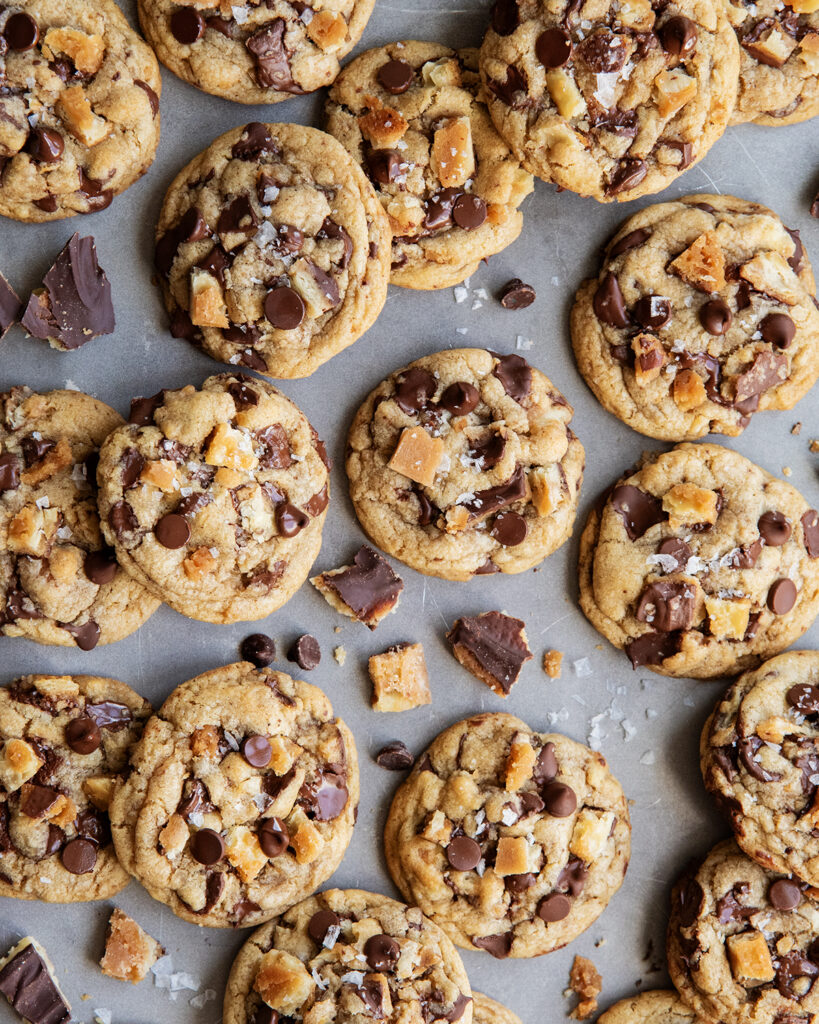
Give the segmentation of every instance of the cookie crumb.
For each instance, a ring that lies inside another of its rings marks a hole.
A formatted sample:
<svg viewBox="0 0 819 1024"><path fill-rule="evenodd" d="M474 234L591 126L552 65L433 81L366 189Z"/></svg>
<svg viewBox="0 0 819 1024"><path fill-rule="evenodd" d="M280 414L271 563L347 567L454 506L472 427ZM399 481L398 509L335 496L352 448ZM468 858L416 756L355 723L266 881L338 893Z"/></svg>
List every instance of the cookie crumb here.
<svg viewBox="0 0 819 1024"><path fill-rule="evenodd" d="M576 1020L584 1020L596 1012L598 1007L597 997L602 990L602 978L590 959L576 954L570 973L570 990L579 997L579 1001L569 1016Z"/></svg>
<svg viewBox="0 0 819 1024"><path fill-rule="evenodd" d="M534 657L528 646L524 622L498 611L490 611L474 617L464 617L457 620L446 637L452 647L454 656L468 671L502 697L507 697L518 678L524 663Z"/></svg>
<svg viewBox="0 0 819 1024"><path fill-rule="evenodd" d="M373 630L385 616L396 609L404 584L384 558L367 545L363 545L356 554L352 565L346 565L311 578L311 582L333 608L342 614L362 622Z"/></svg>
<svg viewBox="0 0 819 1024"><path fill-rule="evenodd" d="M103 974L115 979L137 983L145 978L151 967L164 955L164 951L158 942L149 935L131 918L119 908L115 908L109 920L104 953L100 961L100 967Z"/></svg>
<svg viewBox="0 0 819 1024"><path fill-rule="evenodd" d="M811 439L809 443L809 449L813 454L819 453L819 439Z"/></svg>
<svg viewBox="0 0 819 1024"><path fill-rule="evenodd" d="M792 474L792 470L790 466L782 466L782 472L785 477L790 477Z"/></svg>
<svg viewBox="0 0 819 1024"><path fill-rule="evenodd" d="M345 664L347 655L346 648L340 645L334 648L333 652L333 656L336 662L341 666Z"/></svg>
<svg viewBox="0 0 819 1024"><path fill-rule="evenodd" d="M403 643L391 647L382 653L371 656L368 664L369 672L373 685L372 708L380 712L391 712L408 710L431 703L429 680L422 644Z"/></svg>
<svg viewBox="0 0 819 1024"><path fill-rule="evenodd" d="M543 656L543 670L551 679L557 679L561 678L563 653L556 650L547 650Z"/></svg>
<svg viewBox="0 0 819 1024"><path fill-rule="evenodd" d="M802 422L800 421L794 424L791 429L790 433L795 436L798 436L801 432L802 426Z"/></svg>

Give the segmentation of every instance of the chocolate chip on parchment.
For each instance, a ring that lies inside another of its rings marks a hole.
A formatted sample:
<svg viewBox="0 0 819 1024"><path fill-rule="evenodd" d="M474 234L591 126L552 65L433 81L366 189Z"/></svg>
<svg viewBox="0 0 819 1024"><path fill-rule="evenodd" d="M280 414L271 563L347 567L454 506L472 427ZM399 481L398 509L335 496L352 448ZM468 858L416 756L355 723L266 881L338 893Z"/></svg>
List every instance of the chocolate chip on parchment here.
<svg viewBox="0 0 819 1024"><path fill-rule="evenodd" d="M291 646L287 654L288 660L294 662L304 671L311 671L317 667L321 659L321 654L319 642L315 637L309 634L305 634L298 637Z"/></svg>
<svg viewBox="0 0 819 1024"><path fill-rule="evenodd" d="M190 854L197 862L207 866L219 862L225 854L225 844L221 835L213 829L207 828L202 828L192 834L189 844Z"/></svg>
<svg viewBox="0 0 819 1024"><path fill-rule="evenodd" d="M448 862L456 871L470 871L477 867L482 857L481 848L475 840L465 835L453 837L445 850Z"/></svg>
<svg viewBox="0 0 819 1024"><path fill-rule="evenodd" d="M245 637L240 646L241 657L252 664L257 668L263 668L268 666L275 660L276 650L274 641L267 635L260 633L255 633Z"/></svg>
<svg viewBox="0 0 819 1024"><path fill-rule="evenodd" d="M392 59L385 63L378 69L377 76L378 81L386 91L393 95L398 95L407 91L412 83L414 76L414 70L410 64L402 60Z"/></svg>
<svg viewBox="0 0 819 1024"><path fill-rule="evenodd" d="M415 757L402 741L395 740L382 747L375 756L375 761L379 766L391 771L406 771L415 764Z"/></svg>
<svg viewBox="0 0 819 1024"><path fill-rule="evenodd" d="M524 283L519 277L509 281L503 288L500 297L501 304L505 309L514 310L526 308L534 302L536 297L535 289L531 285Z"/></svg>

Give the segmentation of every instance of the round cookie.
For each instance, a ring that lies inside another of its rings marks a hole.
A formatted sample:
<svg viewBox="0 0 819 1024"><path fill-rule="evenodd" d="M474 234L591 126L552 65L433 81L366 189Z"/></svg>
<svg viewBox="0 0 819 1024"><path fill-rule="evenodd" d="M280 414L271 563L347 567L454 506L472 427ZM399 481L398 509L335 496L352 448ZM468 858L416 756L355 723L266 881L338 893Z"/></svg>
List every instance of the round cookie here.
<svg viewBox="0 0 819 1024"><path fill-rule="evenodd" d="M387 213L393 234L391 282L409 288L434 289L455 285L474 273L481 260L502 250L518 237L524 220L517 207L533 189L533 181L498 134L486 109L475 50L454 51L438 44L408 40L368 51L346 66L330 92L326 108L327 128L342 144L369 176Z"/></svg>
<svg viewBox="0 0 819 1024"><path fill-rule="evenodd" d="M537 956L562 947L590 927L622 884L630 853L630 824L626 798L602 755L560 734L536 734L523 721L505 713L475 715L446 729L432 743L394 797L385 829L385 849L389 871L405 899L419 907L461 947L486 951L496 958Z"/></svg>
<svg viewBox="0 0 819 1024"><path fill-rule="evenodd" d="M460 956L446 935L415 907L408 907L387 897L360 890L331 889L304 900L253 933L240 950L229 974L223 1009L224 1024L263 1024L297 1015L299 1019L346 1022L374 1018L395 1021L443 1020L469 1024L474 1020L470 986Z"/></svg>
<svg viewBox="0 0 819 1024"><path fill-rule="evenodd" d="M111 432L101 450L98 472L100 513L103 532L126 572L168 605L190 618L219 623L262 619L283 605L303 583L320 548L322 530L329 498L329 471L325 446L298 407L268 382L229 372L208 378L198 390L191 385L133 401L129 423Z"/></svg>
<svg viewBox="0 0 819 1024"><path fill-rule="evenodd" d="M0 587L3 595L0 613L0 633L54 645L75 646L86 651L124 638L142 626L160 603L118 565L113 550L103 542L97 508L96 466L100 447L107 435L124 422L118 413L100 401L78 391L62 390L41 394L22 386L0 395L0 532L4 540L0 554Z"/></svg>
<svg viewBox="0 0 819 1024"><path fill-rule="evenodd" d="M422 573L458 581L496 572L518 573L530 568L559 547L571 534L584 469L584 450L569 426L574 411L546 376L515 354L502 356L482 349L450 349L427 356L394 373L371 392L355 416L348 438L347 470L351 497L361 525L379 547Z"/></svg>
<svg viewBox="0 0 819 1024"><path fill-rule="evenodd" d="M696 1014L684 1004L676 992L668 990L653 990L639 993L621 1000L613 1005L597 1019L602 1024L697 1024Z"/></svg>
<svg viewBox="0 0 819 1024"><path fill-rule="evenodd" d="M0 215L23 221L43 222L105 209L117 195L134 183L152 164L160 134L159 103L161 81L156 58L144 41L131 29L118 6L111 0L14 0L0 12Z"/></svg>
<svg viewBox="0 0 819 1024"><path fill-rule="evenodd" d="M798 233L789 231L771 210L731 196L695 195L644 209L624 222L606 247L598 276L581 284L571 315L572 340L580 372L603 406L638 432L666 440L692 440L712 432L738 436L758 409L791 409L819 377L819 310L815 304L813 274Z"/></svg>
<svg viewBox="0 0 819 1024"><path fill-rule="evenodd" d="M376 0L335 0L318 11L306 3L292 3L288 0L247 0L234 5L208 0L196 0L192 3L172 0L138 0L141 28L163 64L179 77L203 91L245 104L271 104L330 85L339 73L341 59L348 54L360 39Z"/></svg>
<svg viewBox="0 0 819 1024"><path fill-rule="evenodd" d="M819 10L808 0L791 0L785 5L775 0L760 0L752 5L746 5L739 0L728 0L726 7L728 18L734 27L740 43L741 62L738 93L731 124L752 121L760 125L776 126L801 122L819 114Z"/></svg>
<svg viewBox="0 0 819 1024"><path fill-rule="evenodd" d="M642 0L626 4L611 0L596 5L589 0L497 0L480 54L481 73L487 88L490 113L497 127L527 168L544 180L599 201L627 201L662 190L704 156L728 124L736 97L740 49L722 6L706 0L673 0L658 10Z"/></svg>
<svg viewBox="0 0 819 1024"><path fill-rule="evenodd" d="M777 479L734 451L709 443L685 443L665 452L649 453L637 469L621 478L591 513L580 540L579 575L581 609L597 630L618 648L625 650L634 668L646 666L663 675L710 679L756 667L761 660L783 650L807 630L819 610L819 515L791 485Z"/></svg>
<svg viewBox="0 0 819 1024"><path fill-rule="evenodd" d="M819 908L805 883L767 870L745 856L732 839L714 846L700 865L691 869L678 883L673 892L667 940L669 974L683 1001L704 1021L714 1024L771 1024L783 1018L809 1020L819 1009L819 985L813 984L819 973Z"/></svg>
<svg viewBox="0 0 819 1024"><path fill-rule="evenodd" d="M110 810L115 846L121 863L156 899L168 905L176 915L195 924L216 927L259 925L313 891L337 869L351 838L358 805L359 781L355 742L345 723L335 717L329 701L320 689L281 673L242 662L207 672L177 687L149 722L131 757L131 772L116 791Z"/></svg>
<svg viewBox="0 0 819 1024"><path fill-rule="evenodd" d="M473 991L473 1024L522 1024L520 1018L505 1006L481 993Z"/></svg>
<svg viewBox="0 0 819 1024"><path fill-rule="evenodd" d="M737 841L747 855L771 870L792 873L815 886L819 883L819 813L815 805L819 767L817 715L819 711L819 651L799 651L782 654L739 678L729 689L706 722L701 736L701 767L705 785L727 813Z"/></svg>
<svg viewBox="0 0 819 1024"><path fill-rule="evenodd" d="M31 675L0 688L0 897L67 903L110 898L126 886L130 878L117 859L111 839L108 808L115 783L125 775L130 747L139 737L152 708L123 682L89 675L65 676Z"/></svg>
<svg viewBox="0 0 819 1024"><path fill-rule="evenodd" d="M222 135L178 174L166 194L157 228L155 262L173 333L202 348L216 359L280 378L304 377L362 335L374 323L385 301L389 276L391 236L387 219L368 180L338 142L325 133L302 125L252 123Z"/></svg>

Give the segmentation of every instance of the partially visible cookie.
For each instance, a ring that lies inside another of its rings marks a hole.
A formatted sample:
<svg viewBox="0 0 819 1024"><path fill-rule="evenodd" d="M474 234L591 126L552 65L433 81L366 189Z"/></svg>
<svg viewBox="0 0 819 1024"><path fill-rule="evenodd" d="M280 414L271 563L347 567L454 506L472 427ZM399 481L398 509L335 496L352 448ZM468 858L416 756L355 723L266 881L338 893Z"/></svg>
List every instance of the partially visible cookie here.
<svg viewBox="0 0 819 1024"><path fill-rule="evenodd" d="M141 28L163 64L179 77L206 92L241 103L271 104L330 85L339 73L340 61L359 41L376 0L336 0L331 4L292 3L287 0L248 0L235 4L206 0L139 0L138 6Z"/></svg>
<svg viewBox="0 0 819 1024"><path fill-rule="evenodd" d="M667 940L669 975L684 1002L704 1021L714 1024L772 1024L785 1018L808 1020L819 1011L819 986L813 983L819 974L819 905L805 883L765 869L744 855L732 839L716 845L699 865L688 871L673 889Z"/></svg>
<svg viewBox="0 0 819 1024"><path fill-rule="evenodd" d="M100 447L108 434L124 422L117 412L98 400L78 391L62 390L41 394L20 386L0 396L0 532L4 538L0 558L0 632L7 636L23 636L41 643L76 647L86 650L122 639L140 627L156 609L160 603L119 566L113 549L104 543L97 508L96 470Z"/></svg>
<svg viewBox="0 0 819 1024"><path fill-rule="evenodd" d="M603 1024L697 1024L697 1017L693 1010L686 1006L676 992L668 990L645 991L617 1002L601 1015L597 1020Z"/></svg>
<svg viewBox="0 0 819 1024"><path fill-rule="evenodd" d="M432 743L394 796L385 829L385 849L389 871L406 900L419 906L459 947L486 951L496 958L538 956L568 944L596 920L623 882L630 851L630 822L625 796L602 755L560 734L538 734L514 716L498 713L473 716L446 729Z"/></svg>
<svg viewBox="0 0 819 1024"><path fill-rule="evenodd" d="M0 10L0 86L0 215L24 221L48 221L102 209L143 174L152 163L159 138L159 97L161 82L155 54L131 28L113 0L18 0Z"/></svg>
<svg viewBox="0 0 819 1024"><path fill-rule="evenodd" d="M819 611L819 515L791 485L777 479L734 451L710 443L688 444L647 455L639 467L617 481L596 509L592 510L579 543L580 606L593 625L617 647L625 650L634 668L645 666L664 675L714 678L752 668L798 639L810 626Z"/></svg>
<svg viewBox="0 0 819 1024"><path fill-rule="evenodd" d="M479 992L473 991L473 1024L522 1024L520 1018L505 1006Z"/></svg>
<svg viewBox="0 0 819 1024"><path fill-rule="evenodd" d="M590 388L607 410L641 433L667 440L692 440L711 432L738 436L757 410L792 408L819 377L819 316L811 267L797 232L789 231L772 211L756 203L721 195L695 195L645 208L624 222L605 248L598 276L581 285L571 315L572 340L579 368Z"/></svg>
<svg viewBox="0 0 819 1024"><path fill-rule="evenodd" d="M748 121L763 125L776 126L801 122L819 114L819 10L811 0L788 0L784 4L774 0L760 0L750 7L739 0L728 0L726 7L728 18L734 27L740 43L741 62L738 96L731 123L736 124Z"/></svg>
<svg viewBox="0 0 819 1024"><path fill-rule="evenodd" d="M455 285L474 273L481 259L497 253L518 238L523 222L518 207L533 187L532 179L497 132L486 108L474 50L455 51L438 44L407 40L367 51L345 67L329 94L326 110L328 131L340 141L368 175L389 218L393 237L391 282L410 288L433 289Z"/></svg>
<svg viewBox="0 0 819 1024"><path fill-rule="evenodd" d="M421 573L459 581L497 572L517 573L529 569L559 547L571 533L584 467L584 449L569 426L574 411L548 378L517 354L501 355L480 349L451 349L425 356L393 374L372 391L358 411L349 432L347 466L351 497L361 525L376 544Z"/></svg>
<svg viewBox="0 0 819 1024"><path fill-rule="evenodd" d="M739 69L739 47L722 5L705 0L675 0L658 9L646 2L563 0L548 5L542 0L496 0L480 56L481 73L488 90L489 109L497 128L528 169L546 181L600 201L626 201L660 191L705 155L727 126L735 101Z"/></svg>
<svg viewBox="0 0 819 1024"><path fill-rule="evenodd" d="M116 850L124 867L157 899L186 921L211 927L259 925L313 891L337 869L351 838L360 793L355 741L344 722L335 717L329 701L320 689L269 669L256 670L245 662L211 670L177 687L147 724L142 739L132 752L129 775L117 789L110 810Z"/></svg>
<svg viewBox="0 0 819 1024"><path fill-rule="evenodd" d="M367 178L340 144L326 133L302 125L252 123L223 134L178 173L166 194L156 231L155 261L173 335L189 341L223 362L245 366L276 378L304 377L357 339L374 323L385 301L389 276L391 235L387 218Z"/></svg>
<svg viewBox="0 0 819 1024"><path fill-rule="evenodd" d="M225 1024L268 1024L289 1016L312 1021L348 1021L374 1019L401 1021L448 1021L452 1024L471 1024L474 1019L470 985L459 954L446 935L415 907L408 907L387 897L359 890L331 889L305 900L253 933L240 950L229 975L223 1010Z"/></svg>
<svg viewBox="0 0 819 1024"><path fill-rule="evenodd" d="M819 775L819 722L819 651L796 651L777 656L737 680L718 703L704 726L701 738L701 768L705 785L728 815L737 841L745 852L764 867L794 874L815 886L819 884L819 813L816 803Z"/></svg>
<svg viewBox="0 0 819 1024"><path fill-rule="evenodd" d="M0 689L0 896L63 903L110 898L129 882L112 846L108 809L115 783L126 774L129 750L139 737L152 708L124 682L93 676L34 676L23 677Z"/></svg>
<svg viewBox="0 0 819 1024"><path fill-rule="evenodd" d="M132 402L130 422L112 432L101 449L98 472L100 513L103 533L129 574L162 601L191 618L218 623L262 619L285 603L303 583L320 548L322 528L329 499L329 474L325 447L299 408L268 382L230 373L209 377L198 390L191 385Z"/></svg>

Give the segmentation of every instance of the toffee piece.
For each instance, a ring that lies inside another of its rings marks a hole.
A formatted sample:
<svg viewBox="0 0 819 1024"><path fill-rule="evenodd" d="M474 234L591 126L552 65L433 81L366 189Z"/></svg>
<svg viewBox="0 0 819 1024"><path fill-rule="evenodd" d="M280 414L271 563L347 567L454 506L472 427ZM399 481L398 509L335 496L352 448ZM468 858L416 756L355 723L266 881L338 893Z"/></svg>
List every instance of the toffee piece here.
<svg viewBox="0 0 819 1024"><path fill-rule="evenodd" d="M25 937L0 960L0 993L5 996L12 1009L28 1024L68 1024L71 1017L71 1009L57 982L55 969L43 947L33 937Z"/></svg>
<svg viewBox="0 0 819 1024"><path fill-rule="evenodd" d="M342 614L361 622L373 630L387 614L396 610L404 584L384 558L371 548L365 545L357 552L351 565L328 571L309 580L330 605Z"/></svg>
<svg viewBox="0 0 819 1024"><path fill-rule="evenodd" d="M518 678L524 663L534 657L529 649L523 621L497 611L490 611L477 616L459 618L446 636L455 657L468 671L491 688L498 696L507 697Z"/></svg>

